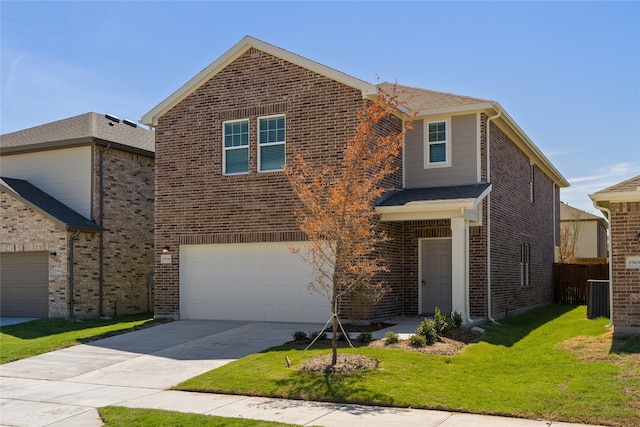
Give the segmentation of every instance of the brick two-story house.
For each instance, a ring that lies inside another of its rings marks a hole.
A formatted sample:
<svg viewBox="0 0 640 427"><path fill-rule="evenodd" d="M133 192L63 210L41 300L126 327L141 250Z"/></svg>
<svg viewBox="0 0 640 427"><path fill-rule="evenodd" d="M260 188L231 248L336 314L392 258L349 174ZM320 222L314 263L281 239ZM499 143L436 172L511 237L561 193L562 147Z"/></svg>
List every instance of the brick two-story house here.
<svg viewBox="0 0 640 427"><path fill-rule="evenodd" d="M1 311L3 316L55 317L93 317L152 311L154 160L154 132L110 115L87 113L81 115L0 136L0 185L1 220L0 235Z"/></svg>
<svg viewBox="0 0 640 427"><path fill-rule="evenodd" d="M281 167L301 151L310 161L337 167L347 140L355 133L358 112L382 89L390 90L392 84L373 85L254 38L246 37L144 116L142 122L156 128L156 209L155 213L156 281L155 315L188 318L288 321L326 321L330 315L327 301L306 289L313 276L307 264L289 250L290 246L304 247L306 238L299 230L294 210L298 202ZM384 277L388 288L382 300L365 310L364 318L375 319L434 312L434 308L462 313L467 321L473 318L496 318L552 301L551 279L555 248L559 243L559 189L569 184L497 102L414 88L397 86L409 110L417 114L414 126L406 135L399 170L386 183L390 189L374 208L381 214L381 225L391 238L380 250L390 270ZM355 317L348 301L342 301L341 317ZM386 128L401 129L401 121L392 119Z"/></svg>

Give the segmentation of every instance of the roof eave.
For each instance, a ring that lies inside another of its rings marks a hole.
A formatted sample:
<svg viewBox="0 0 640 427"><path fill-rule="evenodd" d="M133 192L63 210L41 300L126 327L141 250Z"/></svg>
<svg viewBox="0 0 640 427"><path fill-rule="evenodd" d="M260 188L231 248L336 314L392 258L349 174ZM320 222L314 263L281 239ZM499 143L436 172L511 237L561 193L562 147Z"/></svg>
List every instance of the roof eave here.
<svg viewBox="0 0 640 427"><path fill-rule="evenodd" d="M157 126L159 118L224 68L252 47L330 78L360 90L363 97L377 94L377 87L371 84L343 73L321 64L275 46L249 36L245 36L222 55L168 97L147 113L140 119L140 123L153 127Z"/></svg>
<svg viewBox="0 0 640 427"><path fill-rule="evenodd" d="M564 177L521 128L499 103L495 101L491 103L491 108L497 113L501 113L500 117L516 134L524 143L525 145L540 162L545 170L557 185L562 188L566 188L570 186L569 182Z"/></svg>

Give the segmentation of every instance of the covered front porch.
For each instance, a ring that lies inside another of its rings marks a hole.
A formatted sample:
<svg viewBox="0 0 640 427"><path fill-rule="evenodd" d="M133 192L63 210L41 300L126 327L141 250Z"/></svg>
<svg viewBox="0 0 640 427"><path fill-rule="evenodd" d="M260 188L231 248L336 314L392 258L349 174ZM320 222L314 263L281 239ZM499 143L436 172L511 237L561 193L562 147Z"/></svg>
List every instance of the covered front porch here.
<svg viewBox="0 0 640 427"><path fill-rule="evenodd" d="M489 183L471 185L398 190L391 192L377 202L376 209L381 216L381 221L389 223L402 223L403 234L401 238L410 296L404 303L414 308L410 311L420 314L432 314L437 306L445 314L457 312L462 315L465 323L472 323L472 313L480 310L472 310L470 271L472 263L470 236L477 234L482 224L482 202L492 189ZM481 239L476 238L475 247Z"/></svg>

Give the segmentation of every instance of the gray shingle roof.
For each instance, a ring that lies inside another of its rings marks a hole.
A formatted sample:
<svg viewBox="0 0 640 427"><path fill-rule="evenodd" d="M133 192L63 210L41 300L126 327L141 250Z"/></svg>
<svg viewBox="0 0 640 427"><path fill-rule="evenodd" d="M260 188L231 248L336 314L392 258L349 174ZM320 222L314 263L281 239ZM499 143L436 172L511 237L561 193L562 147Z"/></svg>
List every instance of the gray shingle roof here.
<svg viewBox="0 0 640 427"><path fill-rule="evenodd" d="M39 144L67 141L71 143L85 143L89 140L95 138L155 153L155 132L146 128L129 126L122 121L116 123L108 119L104 115L93 112L84 114L11 133L0 135L0 149L23 147Z"/></svg>
<svg viewBox="0 0 640 427"><path fill-rule="evenodd" d="M639 175L619 183L597 192L594 194L605 193L623 193L636 191L640 191L640 175Z"/></svg>
<svg viewBox="0 0 640 427"><path fill-rule="evenodd" d="M576 208L566 204L563 201L560 205L560 221L587 220L596 220L603 221L603 218L592 214L582 210Z"/></svg>
<svg viewBox="0 0 640 427"><path fill-rule="evenodd" d="M490 103L492 101L466 96L458 95L413 87L400 85L396 85L397 92L400 101L412 110L424 110L441 108L456 107L478 104ZM394 83L384 82L377 86L388 93L392 92Z"/></svg>
<svg viewBox="0 0 640 427"><path fill-rule="evenodd" d="M377 201L376 206L402 206L410 202L427 201L441 201L465 199L476 199L481 196L490 185L490 183L479 183L479 184L439 187L424 188L397 190L388 194Z"/></svg>
<svg viewBox="0 0 640 427"><path fill-rule="evenodd" d="M26 180L0 177L0 185L4 190L9 192L41 213L53 220L58 229L80 229L84 231L100 231L101 227L93 221L88 219L30 183Z"/></svg>

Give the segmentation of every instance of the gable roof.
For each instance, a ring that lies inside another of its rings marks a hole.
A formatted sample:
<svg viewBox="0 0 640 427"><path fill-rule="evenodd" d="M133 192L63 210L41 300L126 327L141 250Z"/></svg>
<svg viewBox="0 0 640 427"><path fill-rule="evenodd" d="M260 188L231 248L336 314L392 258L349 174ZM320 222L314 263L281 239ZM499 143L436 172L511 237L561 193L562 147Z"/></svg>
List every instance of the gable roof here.
<svg viewBox="0 0 640 427"><path fill-rule="evenodd" d="M145 128L128 125L124 121L118 122L111 120L104 115L93 112L89 112L81 115L6 134L0 136L0 147L3 153L8 153L50 148L72 145L79 145L92 142L113 143L126 150L142 151L149 155L155 151L155 132Z"/></svg>
<svg viewBox="0 0 640 427"><path fill-rule="evenodd" d="M269 54L297 65L357 89L361 90L363 97L377 94L376 86L306 58L249 36L245 36L237 43L181 87L147 113L141 119L141 123L150 126L157 126L159 117L172 108L217 74L229 64L252 47Z"/></svg>
<svg viewBox="0 0 640 427"><path fill-rule="evenodd" d="M560 220L563 221L593 221L591 220L602 222L604 223L604 219L601 217L587 212L571 206L561 201L560 208Z"/></svg>
<svg viewBox="0 0 640 427"><path fill-rule="evenodd" d="M602 208L609 209L611 203L640 202L640 175L638 175L597 192L589 195L593 202L595 207L602 211ZM604 215L608 217L607 212L603 211Z"/></svg>
<svg viewBox="0 0 640 427"><path fill-rule="evenodd" d="M363 97L375 96L380 89L390 93L394 84L386 82L376 86L275 46L246 35L234 46L142 117L141 122L149 126L157 126L159 118L209 80L237 58L252 47L320 74L347 85L361 90ZM497 113L496 121L503 122L515 137L518 145L534 163L538 166L560 187L568 187L569 183L518 125L497 102L482 99L406 86L397 85L400 99L406 106L420 115L469 111L484 111L490 116Z"/></svg>
<svg viewBox="0 0 640 427"><path fill-rule="evenodd" d="M0 188L52 221L55 225L57 230L78 230L92 232L97 232L102 230L100 226L93 221L88 219L30 183L25 180L2 177L0 177Z"/></svg>

